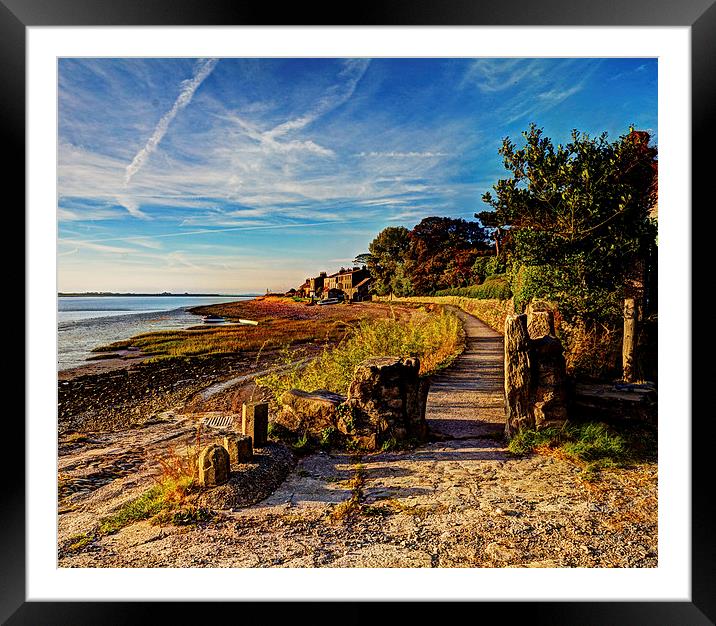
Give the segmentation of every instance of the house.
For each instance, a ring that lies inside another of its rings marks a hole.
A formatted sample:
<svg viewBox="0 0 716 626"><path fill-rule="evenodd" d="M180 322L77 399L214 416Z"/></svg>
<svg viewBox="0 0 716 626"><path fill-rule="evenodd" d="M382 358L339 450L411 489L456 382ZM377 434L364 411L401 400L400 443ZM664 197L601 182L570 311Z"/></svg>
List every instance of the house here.
<svg viewBox="0 0 716 626"><path fill-rule="evenodd" d="M366 266L348 269L342 268L337 272L329 276L325 277L323 287L323 298L332 297L336 297L336 294L343 294L346 299L354 301L359 301L367 298L370 280L370 275ZM333 292L333 296L328 294Z"/></svg>
<svg viewBox="0 0 716 626"><path fill-rule="evenodd" d="M369 291L371 283L370 274L366 267L342 268L337 272L329 276L326 272L321 272L318 276L311 278L306 278L306 281L295 290L295 295L305 298L316 298L320 299L337 298L343 298L355 301L370 299Z"/></svg>
<svg viewBox="0 0 716 626"><path fill-rule="evenodd" d="M293 295L304 298L308 297L309 279L307 278L305 282L296 289L294 291Z"/></svg>
<svg viewBox="0 0 716 626"><path fill-rule="evenodd" d="M309 292L308 296L315 298L321 297L323 290L324 282L327 276L327 272L321 272L318 277L308 279L309 281Z"/></svg>

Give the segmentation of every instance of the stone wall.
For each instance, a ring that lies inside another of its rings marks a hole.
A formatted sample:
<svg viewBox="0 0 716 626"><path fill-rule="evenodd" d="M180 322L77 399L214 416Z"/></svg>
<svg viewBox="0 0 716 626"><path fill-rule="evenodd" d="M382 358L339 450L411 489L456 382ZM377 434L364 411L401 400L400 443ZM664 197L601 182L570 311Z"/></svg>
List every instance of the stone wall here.
<svg viewBox="0 0 716 626"><path fill-rule="evenodd" d="M309 392L293 389L285 393L281 399L281 406L272 418L273 422L296 434L306 434L321 440L329 430L334 429L342 434L345 441L367 450L378 449L387 441L423 440L427 434L425 412L429 381L419 376L420 363L418 358L378 357L366 360L356 367L347 397L320 389Z"/></svg>
<svg viewBox="0 0 716 626"><path fill-rule="evenodd" d="M482 299L470 298L459 296L436 296L394 297L385 296L381 297L374 297L374 300L382 302L401 302L423 304L442 304L455 306L473 315L498 332L503 333L505 320L507 316L515 312L513 300Z"/></svg>

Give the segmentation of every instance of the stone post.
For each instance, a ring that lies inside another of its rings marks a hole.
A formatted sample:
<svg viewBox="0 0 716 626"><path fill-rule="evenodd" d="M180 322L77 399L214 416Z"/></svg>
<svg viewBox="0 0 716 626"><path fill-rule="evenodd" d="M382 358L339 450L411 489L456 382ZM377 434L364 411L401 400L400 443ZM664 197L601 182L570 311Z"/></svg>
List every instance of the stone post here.
<svg viewBox="0 0 716 626"><path fill-rule="evenodd" d="M554 315L552 311L532 311L528 313L527 320L527 325L529 337L532 339L536 339L548 335L554 336L555 334Z"/></svg>
<svg viewBox="0 0 716 626"><path fill-rule="evenodd" d="M635 378L634 364L636 341L637 310L634 298L627 298L624 302L624 321L622 358L623 364L623 380L628 383L634 382Z"/></svg>
<svg viewBox="0 0 716 626"><path fill-rule="evenodd" d="M243 403L242 410L242 433L251 437L253 448L259 448L263 447L267 444L268 430L268 403Z"/></svg>
<svg viewBox="0 0 716 626"><path fill-rule="evenodd" d="M251 437L243 435L231 435L223 437L223 444L229 454L231 464L233 465L252 462L253 458L252 441Z"/></svg>
<svg viewBox="0 0 716 626"><path fill-rule="evenodd" d="M228 481L230 468L230 461L229 454L225 448L217 444L211 444L203 449L200 454L198 462L199 484L204 487L211 487L223 484Z"/></svg>
<svg viewBox="0 0 716 626"><path fill-rule="evenodd" d="M504 354L505 412L506 417L505 434L509 439L519 431L535 428L534 418L531 409L531 372L529 348L529 337L527 327L527 318L525 314L507 316L505 321L504 344Z"/></svg>
<svg viewBox="0 0 716 626"><path fill-rule="evenodd" d="M538 430L549 427L562 427L567 420L567 402L566 369L562 345L559 339L550 335L545 335L530 341L530 355L532 374L531 406L535 428Z"/></svg>

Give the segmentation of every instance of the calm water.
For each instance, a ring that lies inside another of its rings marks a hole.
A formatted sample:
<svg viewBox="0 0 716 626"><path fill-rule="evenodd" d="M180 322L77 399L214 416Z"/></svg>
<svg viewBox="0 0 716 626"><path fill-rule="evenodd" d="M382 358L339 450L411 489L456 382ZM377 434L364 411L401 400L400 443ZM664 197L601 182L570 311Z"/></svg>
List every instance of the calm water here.
<svg viewBox="0 0 716 626"><path fill-rule="evenodd" d="M58 297L58 369L63 370L82 365L95 347L128 338L138 333L191 326L201 321L200 317L185 311L189 307L252 299L248 296L220 297L201 297L183 296L149 297L108 296L104 297Z"/></svg>

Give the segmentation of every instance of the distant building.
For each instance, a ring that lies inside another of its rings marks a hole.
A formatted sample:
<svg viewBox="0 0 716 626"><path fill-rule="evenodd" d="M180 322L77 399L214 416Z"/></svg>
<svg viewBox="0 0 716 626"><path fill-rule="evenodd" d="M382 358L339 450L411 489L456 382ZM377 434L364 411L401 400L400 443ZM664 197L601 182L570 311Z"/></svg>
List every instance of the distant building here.
<svg viewBox="0 0 716 626"><path fill-rule="evenodd" d="M368 292L370 279L370 275L366 266L349 269L341 268L339 271L325 278L323 291L325 295L329 290L336 290L343 293L345 298L354 301L365 300L368 296Z"/></svg>
<svg viewBox="0 0 716 626"><path fill-rule="evenodd" d="M307 278L305 282L296 289L292 291L294 291L294 295L300 297L308 297L309 283L310 279Z"/></svg>
<svg viewBox="0 0 716 626"><path fill-rule="evenodd" d="M369 271L364 267L342 268L336 273L329 275L325 272L321 272L317 277L307 278L305 282L295 290L296 295L320 299L335 298L341 297L353 301L362 301L370 298L369 292L371 281Z"/></svg>
<svg viewBox="0 0 716 626"><path fill-rule="evenodd" d="M320 298L323 292L324 282L327 276L327 272L321 272L318 277L307 279L309 282L309 290L308 297L316 298Z"/></svg>

